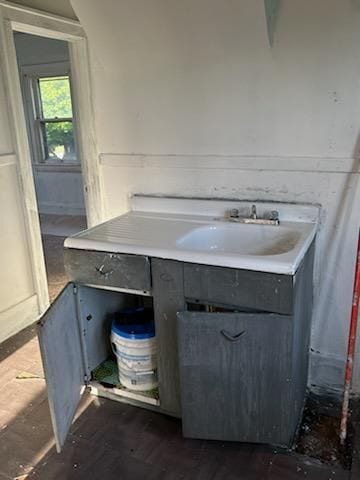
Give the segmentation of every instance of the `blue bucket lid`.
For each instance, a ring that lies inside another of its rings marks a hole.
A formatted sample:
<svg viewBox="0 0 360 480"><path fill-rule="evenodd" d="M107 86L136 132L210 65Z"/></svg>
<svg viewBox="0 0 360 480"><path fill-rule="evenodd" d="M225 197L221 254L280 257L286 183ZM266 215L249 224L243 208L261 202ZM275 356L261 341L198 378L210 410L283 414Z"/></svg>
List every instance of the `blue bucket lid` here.
<svg viewBox="0 0 360 480"><path fill-rule="evenodd" d="M144 324L150 322L148 321L153 321L153 310L149 308L141 307L129 307L122 310L114 314L114 320L118 322L120 325L125 324Z"/></svg>
<svg viewBox="0 0 360 480"><path fill-rule="evenodd" d="M120 324L113 320L112 327L112 331L121 337L135 340L146 339L151 338L155 336L155 327L153 322L149 322L142 324Z"/></svg>

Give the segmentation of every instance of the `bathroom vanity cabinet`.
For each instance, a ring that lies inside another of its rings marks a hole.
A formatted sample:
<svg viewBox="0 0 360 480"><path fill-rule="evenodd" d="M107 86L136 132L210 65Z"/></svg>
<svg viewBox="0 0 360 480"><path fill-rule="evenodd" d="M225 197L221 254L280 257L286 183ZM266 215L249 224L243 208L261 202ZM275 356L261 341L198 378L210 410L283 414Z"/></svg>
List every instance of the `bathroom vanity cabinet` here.
<svg viewBox="0 0 360 480"><path fill-rule="evenodd" d="M65 248L65 262L67 273L71 281L39 322L39 338L46 378L52 420L58 451L64 443L84 387L89 386L95 393L182 418L184 435L193 438L272 443L287 446L291 444L301 415L306 391L312 298L313 244L308 250L295 274L288 275L210 266L145 256ZM109 336L112 315L123 307L142 305L153 308L158 350L159 399L124 390L112 389L93 383L92 371L111 354Z"/></svg>

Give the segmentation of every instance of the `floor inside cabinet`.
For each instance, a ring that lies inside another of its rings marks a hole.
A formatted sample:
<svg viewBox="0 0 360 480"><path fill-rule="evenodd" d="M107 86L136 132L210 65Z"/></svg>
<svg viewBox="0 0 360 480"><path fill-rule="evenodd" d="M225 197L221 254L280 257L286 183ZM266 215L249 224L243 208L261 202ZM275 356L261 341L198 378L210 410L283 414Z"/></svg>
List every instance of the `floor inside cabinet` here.
<svg viewBox="0 0 360 480"><path fill-rule="evenodd" d="M115 359L111 357L109 357L92 371L92 379L91 386L96 388L98 394L109 392L113 395L138 401L149 405L158 406L160 405L159 394L159 390L157 387L146 391L141 391L131 390L121 384L119 380L117 363Z"/></svg>

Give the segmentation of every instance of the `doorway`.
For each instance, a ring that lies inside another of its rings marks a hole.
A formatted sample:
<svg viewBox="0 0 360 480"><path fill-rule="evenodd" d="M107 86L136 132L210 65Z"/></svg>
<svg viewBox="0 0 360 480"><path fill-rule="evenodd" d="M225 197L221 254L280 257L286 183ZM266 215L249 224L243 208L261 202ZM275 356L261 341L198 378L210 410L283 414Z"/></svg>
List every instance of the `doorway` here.
<svg viewBox="0 0 360 480"><path fill-rule="evenodd" d="M67 282L63 260L63 243L65 238L86 228L87 224L81 164L78 149L77 130L75 126L71 73L68 42L15 31L14 38L30 152L46 269L50 301L54 300Z"/></svg>
<svg viewBox="0 0 360 480"><path fill-rule="evenodd" d="M91 227L105 220L100 166L95 128L87 38L79 22L52 15L46 12L21 6L17 4L0 0L0 101L2 114L0 120L2 134L0 162L1 198L0 202L2 266L0 274L0 283L5 286L0 293L0 342L37 320L49 306L49 293L39 216L39 202L35 190L35 171L29 139L26 108L24 104L15 44L14 31L47 39L52 39L66 42L67 46L71 77L68 81L70 85L73 119L72 124L76 132L73 144L55 146L55 138L40 138L40 151L48 155L41 160L56 156L65 163L71 161L74 147L81 165L84 201L86 209L87 226ZM51 123L45 120L53 120L53 124L65 123L70 117L56 115L51 118L38 118L38 122L43 130ZM44 177L49 165L40 165L38 169ZM62 267L58 249L55 258ZM50 222L50 227L59 229L59 225ZM80 167L67 165L67 169ZM55 173L55 168L50 172Z"/></svg>

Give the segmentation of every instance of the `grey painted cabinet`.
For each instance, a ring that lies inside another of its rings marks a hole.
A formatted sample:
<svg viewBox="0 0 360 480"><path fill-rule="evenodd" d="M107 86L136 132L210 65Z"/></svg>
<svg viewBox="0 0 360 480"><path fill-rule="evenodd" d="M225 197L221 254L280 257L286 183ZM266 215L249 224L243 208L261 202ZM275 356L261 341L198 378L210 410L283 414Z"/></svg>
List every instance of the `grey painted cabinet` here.
<svg viewBox="0 0 360 480"><path fill-rule="evenodd" d="M145 256L83 250L69 249L65 249L64 258L66 273L71 280L79 284L83 284L113 288L119 288L137 291L150 292L151 288L150 259Z"/></svg>
<svg viewBox="0 0 360 480"><path fill-rule="evenodd" d="M183 432L185 436L196 438L267 443L290 446L300 421L305 399L308 369L308 355L312 309L313 245L294 276L267 275L263 284L257 272L239 272L213 267L185 265L185 292L188 301L196 302L200 301L210 305L209 312L179 312L178 317L178 345ZM216 304L224 298L228 298L228 303L233 306L233 313L212 311L211 304ZM190 289L186 273L188 269L197 270ZM239 278L248 279L248 284L241 282Z"/></svg>
<svg viewBox="0 0 360 480"><path fill-rule="evenodd" d="M157 259L152 259L152 272L154 307L156 332L158 349L158 364L159 390L161 402L161 406L163 410L176 416L181 416L179 371L178 364L178 353L177 330L176 324L177 320L177 312L185 310L186 305L183 288L183 264L179 262Z"/></svg>
<svg viewBox="0 0 360 480"><path fill-rule="evenodd" d="M77 409L85 379L85 370L83 353L81 345L76 298L74 294L74 284L68 284L48 311L38 323L38 336L46 380L51 418L55 437L57 450L60 451L64 443Z"/></svg>
<svg viewBox="0 0 360 480"><path fill-rule="evenodd" d="M186 437L251 442L262 442L286 445L290 443L293 431L289 414L289 406L292 400L291 383L291 355L292 343L291 330L292 326L291 317L284 315L270 314L182 312L178 316L178 327L183 433Z"/></svg>
<svg viewBox="0 0 360 480"><path fill-rule="evenodd" d="M67 272L74 282L68 285L39 323L39 338L47 383L52 420L58 450L63 445L77 407L83 387L91 381L91 372L111 354L109 338L112 314L128 306L133 306L146 298L153 305L158 349L158 368L160 404L142 406L182 418L184 435L195 438L248 441L290 445L300 419L306 391L312 298L313 245L294 276L270 274L191 264L155 258L67 249L65 257Z"/></svg>
<svg viewBox="0 0 360 480"><path fill-rule="evenodd" d="M60 451L65 441L80 400L82 390L88 383L91 377L91 371L108 357L110 353L110 343L109 339L112 314L124 308L134 305L134 296L126 294L69 283L64 289L38 323L38 335L47 386L50 410L57 450Z"/></svg>
<svg viewBox="0 0 360 480"><path fill-rule="evenodd" d="M199 300L208 303L222 304L228 306L238 307L285 314L291 314L293 306L293 277L289 275L284 275L271 273L241 270L221 267L202 265L188 264L184 264L184 292L186 297Z"/></svg>

